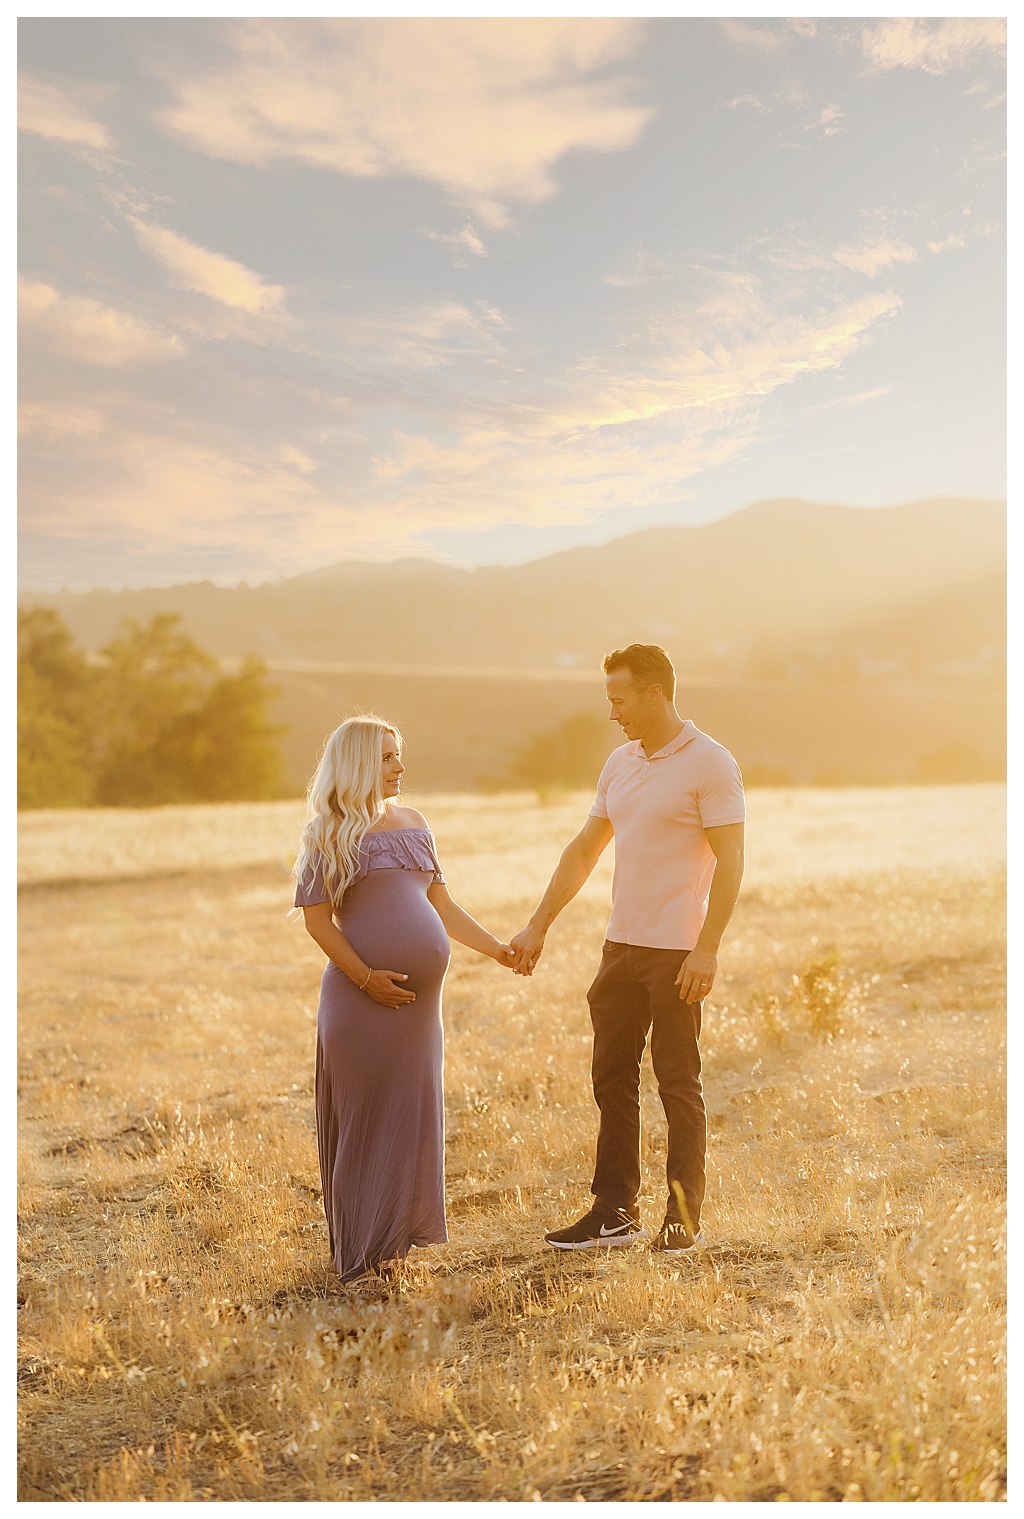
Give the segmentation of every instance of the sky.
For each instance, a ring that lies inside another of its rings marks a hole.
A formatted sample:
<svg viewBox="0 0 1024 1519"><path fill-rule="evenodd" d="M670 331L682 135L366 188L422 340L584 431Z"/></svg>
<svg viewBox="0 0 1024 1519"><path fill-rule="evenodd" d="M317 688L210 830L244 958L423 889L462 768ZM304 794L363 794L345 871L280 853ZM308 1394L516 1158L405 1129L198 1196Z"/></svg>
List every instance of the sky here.
<svg viewBox="0 0 1024 1519"><path fill-rule="evenodd" d="M19 379L20 581L27 590L269 580L344 560L424 556L459 565L516 563L656 524L706 521L771 496L877 506L934 496L1005 496L1005 25L1000 19L305 19L33 19L19 22Z"/></svg>

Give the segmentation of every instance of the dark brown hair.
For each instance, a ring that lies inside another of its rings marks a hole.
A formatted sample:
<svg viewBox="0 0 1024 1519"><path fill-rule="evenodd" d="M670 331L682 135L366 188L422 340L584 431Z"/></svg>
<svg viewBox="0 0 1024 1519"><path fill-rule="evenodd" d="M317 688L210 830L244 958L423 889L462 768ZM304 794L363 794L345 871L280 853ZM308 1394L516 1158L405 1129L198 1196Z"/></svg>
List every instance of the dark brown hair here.
<svg viewBox="0 0 1024 1519"><path fill-rule="evenodd" d="M668 702L674 702L676 680L674 668L666 651L658 645L634 643L605 655L601 667L606 675L615 669L627 668L641 689L659 683Z"/></svg>

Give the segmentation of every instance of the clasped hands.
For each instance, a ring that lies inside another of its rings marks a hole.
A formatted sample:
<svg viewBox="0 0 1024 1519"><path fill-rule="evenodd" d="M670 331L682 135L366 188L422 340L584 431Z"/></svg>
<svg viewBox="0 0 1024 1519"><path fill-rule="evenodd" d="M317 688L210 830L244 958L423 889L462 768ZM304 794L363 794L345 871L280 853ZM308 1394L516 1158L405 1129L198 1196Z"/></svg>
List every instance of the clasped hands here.
<svg viewBox="0 0 1024 1519"><path fill-rule="evenodd" d="M707 997L713 986L718 967L717 954L695 947L682 962L674 983L679 987L679 999L689 1004L700 1001ZM518 975L531 976L542 955L546 935L539 929L529 926L513 936L508 945L502 947L508 952L505 959L495 958L507 965Z"/></svg>

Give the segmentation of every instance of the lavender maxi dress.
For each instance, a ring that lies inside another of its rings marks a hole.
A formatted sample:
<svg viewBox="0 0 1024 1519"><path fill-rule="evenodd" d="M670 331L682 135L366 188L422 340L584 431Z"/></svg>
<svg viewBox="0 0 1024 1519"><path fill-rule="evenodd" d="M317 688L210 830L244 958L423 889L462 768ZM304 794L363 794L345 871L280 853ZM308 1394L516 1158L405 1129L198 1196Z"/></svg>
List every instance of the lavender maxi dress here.
<svg viewBox="0 0 1024 1519"><path fill-rule="evenodd" d="M375 1003L330 960L323 973L318 1012L315 1089L320 1169L331 1251L343 1282L381 1261L405 1256L410 1246L445 1242L442 988L450 957L447 933L426 894L431 883L443 881L432 832L423 826L371 832L363 838L360 866L335 915L346 937L369 967L407 973L406 987L416 992L416 1002L394 1010ZM321 871L309 869L297 885L295 905L305 906L329 900Z"/></svg>

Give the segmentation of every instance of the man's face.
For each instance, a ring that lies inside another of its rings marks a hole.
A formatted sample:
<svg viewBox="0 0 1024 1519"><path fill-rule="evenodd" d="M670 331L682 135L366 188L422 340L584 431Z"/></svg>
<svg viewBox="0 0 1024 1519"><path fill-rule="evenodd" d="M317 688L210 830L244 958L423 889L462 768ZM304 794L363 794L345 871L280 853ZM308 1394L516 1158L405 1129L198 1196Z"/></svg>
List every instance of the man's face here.
<svg viewBox="0 0 1024 1519"><path fill-rule="evenodd" d="M609 720L618 723L627 739L642 738L655 708L658 688L650 687L643 689L639 688L631 671L627 668L618 668L606 674L606 693L609 706Z"/></svg>

